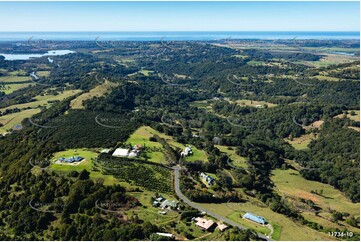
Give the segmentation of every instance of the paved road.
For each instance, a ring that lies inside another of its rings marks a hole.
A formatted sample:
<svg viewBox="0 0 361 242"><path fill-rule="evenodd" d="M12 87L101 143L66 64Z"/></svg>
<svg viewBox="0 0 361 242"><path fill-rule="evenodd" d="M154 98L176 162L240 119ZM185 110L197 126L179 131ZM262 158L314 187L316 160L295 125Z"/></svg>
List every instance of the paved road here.
<svg viewBox="0 0 361 242"><path fill-rule="evenodd" d="M189 200L180 190L179 181L180 174L179 170L182 169L178 166L174 166L173 169L174 169L175 179L175 189L177 196L190 206L215 218L231 225L240 229L249 229L227 218L214 213ZM257 233L259 237L266 240L271 240L264 235L264 234Z"/></svg>

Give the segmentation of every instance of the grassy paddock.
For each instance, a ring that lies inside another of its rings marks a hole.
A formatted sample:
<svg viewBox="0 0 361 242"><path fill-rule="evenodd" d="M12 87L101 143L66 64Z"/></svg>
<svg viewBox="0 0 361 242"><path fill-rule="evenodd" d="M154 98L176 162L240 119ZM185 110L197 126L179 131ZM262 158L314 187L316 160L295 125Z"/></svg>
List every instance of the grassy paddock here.
<svg viewBox="0 0 361 242"><path fill-rule="evenodd" d="M71 171L75 171L80 172L85 168L90 174L90 178L94 180L100 178L104 178L104 185L120 184L127 187L130 186L126 183L120 183L118 179L110 175L104 175L100 172L96 171L92 171L92 159L95 159L99 154L89 149L82 148L80 149L71 149L55 153L53 157L50 169L58 172L67 173ZM72 156L81 156L85 158L82 162L77 165L75 165L64 163L60 164L56 164L53 162L62 157L70 157Z"/></svg>
<svg viewBox="0 0 361 242"><path fill-rule="evenodd" d="M277 169L272 172L271 178L274 183L278 189L282 196L285 192L286 193L293 196L306 199L310 199L324 210L328 210L328 208L344 213L348 213L352 215L358 216L360 215L359 211L360 207L360 203L353 203L345 196L338 190L329 185L314 181L307 180L302 177L297 171L289 169L287 170L283 170ZM323 194L322 196L315 194L311 193L311 190L316 190L320 191L322 188Z"/></svg>
<svg viewBox="0 0 361 242"><path fill-rule="evenodd" d="M28 109L20 112L8 114L9 115L0 116L0 123L4 125L0 127L0 134L3 134L7 132L7 130L11 130L14 125L21 124L22 120L23 120L26 118L28 118L40 112L40 109Z"/></svg>

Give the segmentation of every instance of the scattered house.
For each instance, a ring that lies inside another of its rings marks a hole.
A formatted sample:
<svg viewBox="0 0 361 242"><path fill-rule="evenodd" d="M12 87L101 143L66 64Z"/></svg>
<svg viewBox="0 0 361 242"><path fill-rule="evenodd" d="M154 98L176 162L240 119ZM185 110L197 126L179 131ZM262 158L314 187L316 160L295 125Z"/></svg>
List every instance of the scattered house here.
<svg viewBox="0 0 361 242"><path fill-rule="evenodd" d="M117 148L113 153L112 156L117 157L127 157L129 152L128 149L121 148Z"/></svg>
<svg viewBox="0 0 361 242"><path fill-rule="evenodd" d="M208 220L204 218L198 217L196 219L195 217L196 224L194 224L203 230L208 231L209 231L213 229L215 225L215 222L212 220Z"/></svg>
<svg viewBox="0 0 361 242"><path fill-rule="evenodd" d="M154 199L153 204L152 202L153 207L159 207L165 199L162 195L160 195Z"/></svg>
<svg viewBox="0 0 361 242"><path fill-rule="evenodd" d="M52 60L49 56L48 59L49 63L53 63L53 58Z"/></svg>
<svg viewBox="0 0 361 242"><path fill-rule="evenodd" d="M130 158L134 158L138 156L139 155L135 152L133 151L135 150L131 150L128 156Z"/></svg>
<svg viewBox="0 0 361 242"><path fill-rule="evenodd" d="M227 227L228 229L228 226L220 222L217 222L217 226L218 228L221 232L225 230Z"/></svg>
<svg viewBox="0 0 361 242"><path fill-rule="evenodd" d="M181 157L185 157L193 154L191 147L192 146L186 146L185 148L181 153Z"/></svg>
<svg viewBox="0 0 361 242"><path fill-rule="evenodd" d="M139 151L143 150L142 149L142 145L140 144L138 144L134 146L133 149Z"/></svg>
<svg viewBox="0 0 361 242"><path fill-rule="evenodd" d="M158 211L159 214L166 215L167 213L168 212L164 210L162 211Z"/></svg>
<svg viewBox="0 0 361 242"><path fill-rule="evenodd" d="M255 215L251 213L247 213L243 215L243 218L249 220L253 222L255 222L262 225L266 225L267 223L267 222L263 217Z"/></svg>
<svg viewBox="0 0 361 242"><path fill-rule="evenodd" d="M64 162L68 163L79 162L83 160L84 158L80 156L71 156L73 157L66 158L62 157L58 159L60 162Z"/></svg>
<svg viewBox="0 0 361 242"><path fill-rule="evenodd" d="M40 78L34 73L36 72L31 72L30 75L30 77L35 78L33 79L37 80Z"/></svg>
<svg viewBox="0 0 361 242"><path fill-rule="evenodd" d="M175 237L171 234L169 233L162 233L158 232L155 234L162 236L170 238L171 238Z"/></svg>
<svg viewBox="0 0 361 242"><path fill-rule="evenodd" d="M161 202L165 200L165 198L161 195L159 195L156 199L156 201Z"/></svg>
<svg viewBox="0 0 361 242"><path fill-rule="evenodd" d="M205 183L209 185L214 185L215 181L216 180L212 177L202 172L201 171L200 176Z"/></svg>
<svg viewBox="0 0 361 242"><path fill-rule="evenodd" d="M142 146L141 144L138 144L132 147L130 152L128 156L130 158L138 157L139 156L141 152L143 147Z"/></svg>
<svg viewBox="0 0 361 242"><path fill-rule="evenodd" d="M100 153L104 154L108 154L110 151L110 149L103 149Z"/></svg>
<svg viewBox="0 0 361 242"><path fill-rule="evenodd" d="M165 200L161 203L160 208L163 209L172 209L174 210L178 208L178 206L179 202L175 200L171 201L167 200Z"/></svg>

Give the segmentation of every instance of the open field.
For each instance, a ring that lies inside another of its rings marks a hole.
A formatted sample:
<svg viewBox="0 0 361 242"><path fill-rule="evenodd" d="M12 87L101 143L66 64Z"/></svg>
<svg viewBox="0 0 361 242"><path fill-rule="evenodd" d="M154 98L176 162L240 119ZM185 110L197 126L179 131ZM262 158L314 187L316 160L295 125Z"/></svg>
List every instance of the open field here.
<svg viewBox="0 0 361 242"><path fill-rule="evenodd" d="M60 100L61 101L71 96L75 95L80 92L82 91L80 90L67 90L62 92L57 95L44 95L42 96L40 95L33 98L37 101L26 103L13 105L5 108L0 109L1 112L5 111L6 109L10 109L17 108L22 109L30 107L31 108L37 108L40 106L46 106L48 105L48 101Z"/></svg>
<svg viewBox="0 0 361 242"><path fill-rule="evenodd" d="M354 121L360 122L360 112L359 110L348 110L346 116L346 118L348 118ZM336 116L334 117L336 118L344 118L344 114L340 114ZM356 114L355 115L351 115L351 113L352 111Z"/></svg>
<svg viewBox="0 0 361 242"><path fill-rule="evenodd" d="M305 134L299 137L293 138L293 140L285 139L285 141L292 145L296 150L307 149L308 147L308 146L314 138L314 136L311 132L310 134Z"/></svg>
<svg viewBox="0 0 361 242"><path fill-rule="evenodd" d="M178 147L179 148L184 149L186 146L175 141L174 141L172 137L159 132L155 130L148 126L141 126L127 141L127 142L132 144L133 145L138 143L143 145L144 144L148 147L152 147L161 148L162 146L161 144L157 142L153 142L149 141L149 138L156 134L160 137L167 141L168 144L174 147ZM202 150L200 150L192 146L193 155L185 158L185 161L194 161L199 160L204 161L208 161L206 153ZM164 157L159 154L148 154L152 157L151 161L157 162L156 158Z"/></svg>
<svg viewBox="0 0 361 242"><path fill-rule="evenodd" d="M106 93L111 90L111 88L116 86L116 84L114 84L108 81L105 81L104 83L92 89L88 92L82 94L77 97L71 101L71 109L84 109L83 102L87 100L91 99L95 97L99 97L104 95Z"/></svg>
<svg viewBox="0 0 361 242"><path fill-rule="evenodd" d="M278 105L276 104L275 104L263 101L247 100L243 99L245 100L241 100L231 101L231 103L235 103L241 106L251 106L255 107L257 105L262 105L262 108L265 104L266 105L269 107L274 107Z"/></svg>
<svg viewBox="0 0 361 242"><path fill-rule="evenodd" d="M50 75L50 71L37 71L36 74L37 76L42 77L46 77Z"/></svg>
<svg viewBox="0 0 361 242"><path fill-rule="evenodd" d="M247 158L240 156L236 154L236 147L230 147L219 145L215 145L221 152L225 153L229 156L232 161L231 164L234 166L244 168L246 169L248 167L247 164ZM229 149L230 148L232 149Z"/></svg>
<svg viewBox="0 0 361 242"><path fill-rule="evenodd" d="M0 77L0 83L5 82L3 83L12 82L27 82L31 80L32 79L28 76L2 76L4 77Z"/></svg>
<svg viewBox="0 0 361 242"><path fill-rule="evenodd" d="M28 118L40 112L42 110L38 109L27 109L29 110L24 110L20 112L8 114L9 115L0 116L0 122L3 126L0 127L0 134L3 134L7 132L7 130L11 130L14 125L21 124L22 120L23 120L26 118Z"/></svg>
<svg viewBox="0 0 361 242"><path fill-rule="evenodd" d="M116 178L110 175L104 175L100 172L96 171L92 171L92 159L95 159L99 154L95 152L84 148L80 149L71 149L55 153L52 159L52 162L49 168L57 172L62 172L66 173L70 171L74 171L81 172L85 168L90 174L90 178L94 180L100 178L104 178L104 185L108 185L119 184L127 186L127 183L122 183ZM60 164L56 164L53 162L62 157L70 157L72 156L81 156L85 158L82 162L77 165L75 165L64 163Z"/></svg>
<svg viewBox="0 0 361 242"><path fill-rule="evenodd" d="M344 63L348 63L353 62L359 60L359 58L357 57L348 56L339 54L319 53L326 56L317 61L308 61L294 62L296 63L309 65L318 68L323 67L327 67L331 65L335 65Z"/></svg>
<svg viewBox="0 0 361 242"><path fill-rule="evenodd" d="M5 94L9 94L13 93L13 92L18 90L35 84L31 83L27 83L11 84L6 84L5 82L5 85L1 85L0 83L0 91L4 92Z"/></svg>
<svg viewBox="0 0 361 242"><path fill-rule="evenodd" d="M296 240L300 241L305 240L330 240L330 237L326 234L313 230L310 228L297 224L290 219L280 214L273 212L270 208L266 207L260 207L253 204L249 202L245 203L229 203L229 206L225 203L216 204L212 203L206 204L202 203L201 205L209 210L217 213L243 225L252 228L261 233L268 234L270 230L266 227L250 221L244 220L241 216L246 212L250 212L259 216L263 217L272 224L276 224L276 231L274 235L273 239L286 240ZM279 237L279 231L281 232Z"/></svg>
<svg viewBox="0 0 361 242"><path fill-rule="evenodd" d="M317 80L326 81L339 81L340 79L341 78L332 77L325 75L317 75L313 77L319 79Z"/></svg>
<svg viewBox="0 0 361 242"><path fill-rule="evenodd" d="M150 76L148 75L154 71L143 69L138 72L146 76Z"/></svg>
<svg viewBox="0 0 361 242"><path fill-rule="evenodd" d="M338 211L344 213L348 213L355 216L359 216L360 215L359 211L360 207L360 203L353 203L347 198L338 190L329 185L314 181L307 180L302 177L299 172L291 169L286 170L282 170L278 169L273 171L272 174L273 174L271 178L277 188L276 190L282 195L286 194L290 196L311 200L325 212L320 213L324 217L330 217L330 215L327 211L330 209ZM308 216L313 220L317 222L322 218L317 217L314 213L308 213ZM322 196L311 192L311 190L315 190L322 191ZM346 224L343 225L351 229L356 230ZM333 223L333 227L337 227L337 225Z"/></svg>

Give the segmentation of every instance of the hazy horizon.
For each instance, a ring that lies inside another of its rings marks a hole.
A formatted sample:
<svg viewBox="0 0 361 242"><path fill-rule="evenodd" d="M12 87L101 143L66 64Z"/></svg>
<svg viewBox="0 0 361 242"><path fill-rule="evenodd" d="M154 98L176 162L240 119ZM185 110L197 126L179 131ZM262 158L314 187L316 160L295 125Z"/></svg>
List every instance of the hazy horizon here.
<svg viewBox="0 0 361 242"><path fill-rule="evenodd" d="M359 31L360 27L359 19L360 13L360 2L0 2L0 21L6 24L0 26L0 32L75 32L104 31L108 32L139 31Z"/></svg>

